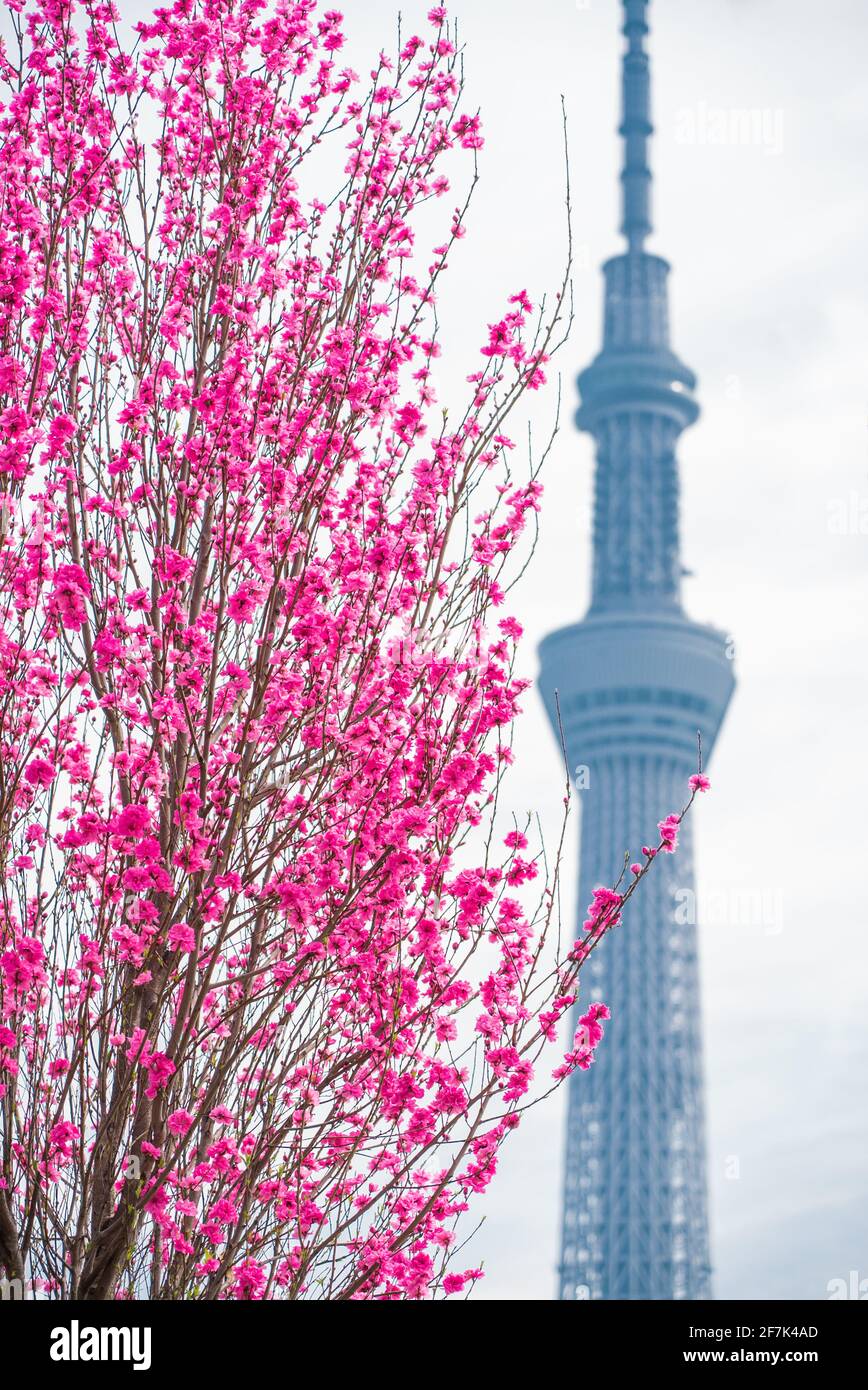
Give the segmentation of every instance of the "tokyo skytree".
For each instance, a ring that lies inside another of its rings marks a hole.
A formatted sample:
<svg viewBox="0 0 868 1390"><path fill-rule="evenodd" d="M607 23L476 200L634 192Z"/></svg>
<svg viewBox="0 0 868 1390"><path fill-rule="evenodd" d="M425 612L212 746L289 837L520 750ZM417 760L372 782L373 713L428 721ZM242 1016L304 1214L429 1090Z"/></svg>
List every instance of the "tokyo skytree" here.
<svg viewBox="0 0 868 1390"><path fill-rule="evenodd" d="M657 820L685 804L688 778L697 768L697 730L708 760L735 684L725 634L691 620L682 609L677 440L698 415L694 376L670 348L666 261L644 249L650 230L648 0L624 0L622 226L627 248L606 262L603 349L578 379L581 403L576 422L596 440L592 599L584 620L551 634L541 643L541 691L559 739L556 692L568 757L582 794L579 923L596 884L612 885L623 868L625 850L656 842ZM569 1082L560 1280L561 1299L703 1299L711 1297L701 1051L700 1000L692 852L693 817L686 817L676 855L661 854L628 906L623 925L607 935L582 972L582 1003L602 999L613 1011L593 1066Z"/></svg>

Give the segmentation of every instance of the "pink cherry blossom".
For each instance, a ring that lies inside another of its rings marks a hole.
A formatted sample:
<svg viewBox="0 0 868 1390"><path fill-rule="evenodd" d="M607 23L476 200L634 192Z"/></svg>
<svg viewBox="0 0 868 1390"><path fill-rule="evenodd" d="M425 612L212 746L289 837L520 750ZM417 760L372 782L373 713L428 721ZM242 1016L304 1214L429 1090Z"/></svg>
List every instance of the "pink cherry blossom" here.
<svg viewBox="0 0 868 1390"><path fill-rule="evenodd" d="M166 1125L170 1132L179 1136L183 1136L187 1134L195 1122L195 1117L186 1110L180 1109L171 1113L167 1118Z"/></svg>
<svg viewBox="0 0 868 1390"><path fill-rule="evenodd" d="M661 842L660 848L667 853L673 853L677 847L677 840L681 817L673 812L662 821L657 824Z"/></svg>
<svg viewBox="0 0 868 1390"><path fill-rule="evenodd" d="M56 775L56 770L54 766L48 759L37 757L28 764L25 770L25 780L35 787L45 788L51 785Z"/></svg>
<svg viewBox="0 0 868 1390"><path fill-rule="evenodd" d="M140 805L127 805L115 819L112 827L117 834L138 838L143 835L151 828L151 815L147 807Z"/></svg>
<svg viewBox="0 0 868 1390"><path fill-rule="evenodd" d="M182 952L188 953L195 948L195 931L187 922L174 923L168 932L168 943L171 949Z"/></svg>
<svg viewBox="0 0 868 1390"><path fill-rule="evenodd" d="M482 126L444 8L356 71L345 61L343 16L313 0L266 6L226 0L168 0L127 31L103 0L11 0L14 39L0 61L3 197L0 204L0 814L4 876L0 920L0 1135L4 1133L0 1275L42 1282L58 1298L399 1300L467 1295L482 1272L452 1268L463 1224L496 1175L501 1149L547 1080L591 950L618 948L630 897L654 862L653 846L629 882L597 888L577 943L558 920L557 866L506 814L514 728L530 683L519 674L521 571L532 549L542 484L514 447L509 416L538 387L569 322L569 266L557 284L479 295L477 340L458 344L451 399L438 401L439 292L484 152ZM608 1011L585 1006L556 1078L591 1065ZM661 847L675 850L678 816L660 822Z"/></svg>

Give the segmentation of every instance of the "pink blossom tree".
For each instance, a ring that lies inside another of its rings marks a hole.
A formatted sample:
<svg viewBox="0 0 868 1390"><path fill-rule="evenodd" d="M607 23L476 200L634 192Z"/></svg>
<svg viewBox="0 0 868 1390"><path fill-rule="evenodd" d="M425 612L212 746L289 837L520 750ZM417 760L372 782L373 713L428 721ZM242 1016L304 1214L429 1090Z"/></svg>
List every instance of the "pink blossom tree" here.
<svg viewBox="0 0 868 1390"><path fill-rule="evenodd" d="M577 996L577 973L654 859L649 849L626 891L600 890L580 944L551 952L556 884L527 890L539 867L521 829L494 834L498 795L522 688L512 665L520 627L503 609L510 564L539 502L537 471L515 478L504 421L526 390L537 389L569 316L565 288L538 314L520 291L486 332L461 410L435 407L436 286L464 223L467 199L450 204L448 168L473 187L481 124L463 108L459 61L443 10L431 10L429 31L380 56L367 83L341 65L341 15L304 0L174 0L126 39L113 4L96 0L7 0L9 38L0 54L0 753L0 1271L51 1298L404 1298L459 1293L479 1272L452 1268L456 1221L494 1175L499 1147L527 1102L534 1065ZM593 1004L553 1081L591 1060L607 1011ZM677 816L660 842L674 849Z"/></svg>

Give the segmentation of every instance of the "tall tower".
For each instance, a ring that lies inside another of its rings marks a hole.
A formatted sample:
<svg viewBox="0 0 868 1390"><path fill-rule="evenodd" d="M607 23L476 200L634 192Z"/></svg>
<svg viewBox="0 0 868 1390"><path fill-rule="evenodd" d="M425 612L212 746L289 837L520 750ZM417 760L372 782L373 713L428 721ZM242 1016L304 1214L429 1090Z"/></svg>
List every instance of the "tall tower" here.
<svg viewBox="0 0 868 1390"><path fill-rule="evenodd" d="M735 684L723 633L690 620L682 610L677 439L698 416L694 375L673 353L669 340L666 261L649 252L651 175L647 160L650 120L647 0L624 0L622 227L627 249L605 263L604 347L578 380L581 400L576 423L596 439L592 602L584 621L549 635L541 645L541 688L552 723L557 724L556 691L570 765L583 770L579 908L584 909L596 884L612 885L623 867L625 850L656 842L656 822L685 803L688 777L696 770L697 729L709 757ZM692 818L687 817L675 856L661 854L630 904L623 925L607 936L582 972L582 1000L603 999L613 1012L593 1067L570 1078L560 1280L561 1299L701 1299L710 1297L697 940L692 853Z"/></svg>

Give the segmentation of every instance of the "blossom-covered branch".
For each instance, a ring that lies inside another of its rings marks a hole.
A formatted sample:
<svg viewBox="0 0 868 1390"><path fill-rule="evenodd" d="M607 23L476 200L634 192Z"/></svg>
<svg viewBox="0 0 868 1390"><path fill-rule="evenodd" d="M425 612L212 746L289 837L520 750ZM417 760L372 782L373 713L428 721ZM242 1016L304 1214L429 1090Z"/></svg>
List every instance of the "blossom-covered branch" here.
<svg viewBox="0 0 868 1390"><path fill-rule="evenodd" d="M127 35L112 4L94 0L7 0L12 36L0 52L0 745L0 1269L51 1298L415 1298L462 1290L477 1273L448 1268L455 1225L475 1192L485 1189L528 1092L535 1058L574 999L584 943L549 970L541 964L554 895L525 902L538 865L520 831L484 850L523 688L512 665L520 627L503 609L509 565L540 502L538 476L514 477L505 419L526 390L537 390L569 320L567 277L548 309L515 292L480 344L462 410L435 404L436 287L465 222L467 195L449 201L450 176L473 188L481 122L463 108L459 56L443 9L431 10L428 31L379 56L367 82L341 64L342 16L306 0L175 0Z"/></svg>

